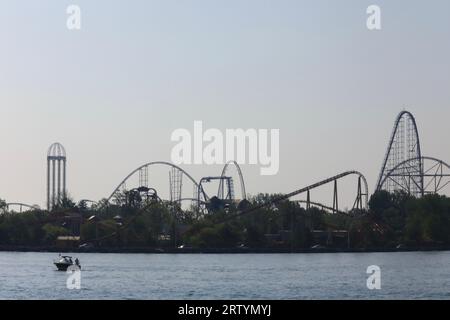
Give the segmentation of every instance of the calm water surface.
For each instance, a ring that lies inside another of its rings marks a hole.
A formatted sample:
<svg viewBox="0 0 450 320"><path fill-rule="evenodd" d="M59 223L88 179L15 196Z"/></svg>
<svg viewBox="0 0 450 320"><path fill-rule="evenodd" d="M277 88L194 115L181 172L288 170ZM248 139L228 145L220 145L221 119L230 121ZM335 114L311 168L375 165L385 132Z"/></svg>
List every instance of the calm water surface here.
<svg viewBox="0 0 450 320"><path fill-rule="evenodd" d="M50 253L20 253L0 252L0 299L450 299L450 252L391 253L295 254L72 254L80 259L83 268L81 276L81 290L68 290L66 287L67 273L55 271L52 261L57 255ZM381 269L382 290L368 290L366 286L367 275L366 270L369 265L378 265Z"/></svg>

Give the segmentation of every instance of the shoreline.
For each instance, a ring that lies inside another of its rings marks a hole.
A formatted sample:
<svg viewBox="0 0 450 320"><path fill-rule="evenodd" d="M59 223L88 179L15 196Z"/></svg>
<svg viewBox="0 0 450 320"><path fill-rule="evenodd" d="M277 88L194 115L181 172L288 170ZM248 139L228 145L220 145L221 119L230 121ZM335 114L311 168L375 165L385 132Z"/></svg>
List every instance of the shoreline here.
<svg viewBox="0 0 450 320"><path fill-rule="evenodd" d="M32 252L55 253L71 252L76 253L104 253L127 254L301 254L334 253L368 253L422 252L441 252L450 251L450 247L429 247L393 248L372 248L358 249L336 248L310 249L265 248L132 248L134 247L124 248L101 247L93 248L70 248L48 247L12 246L0 246L0 252Z"/></svg>

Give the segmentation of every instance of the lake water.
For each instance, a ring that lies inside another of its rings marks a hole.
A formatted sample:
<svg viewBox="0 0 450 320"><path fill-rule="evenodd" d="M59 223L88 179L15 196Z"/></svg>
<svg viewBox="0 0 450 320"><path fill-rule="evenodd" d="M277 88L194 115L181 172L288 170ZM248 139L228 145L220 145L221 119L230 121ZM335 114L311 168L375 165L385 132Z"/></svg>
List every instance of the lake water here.
<svg viewBox="0 0 450 320"><path fill-rule="evenodd" d="M22 253L0 252L0 299L450 299L450 252L305 254L72 254L80 259L82 266L80 290L70 290L66 288L67 273L56 271L51 261L58 255L50 253ZM366 272L369 265L378 265L381 269L381 290L368 290L366 283L369 276Z"/></svg>

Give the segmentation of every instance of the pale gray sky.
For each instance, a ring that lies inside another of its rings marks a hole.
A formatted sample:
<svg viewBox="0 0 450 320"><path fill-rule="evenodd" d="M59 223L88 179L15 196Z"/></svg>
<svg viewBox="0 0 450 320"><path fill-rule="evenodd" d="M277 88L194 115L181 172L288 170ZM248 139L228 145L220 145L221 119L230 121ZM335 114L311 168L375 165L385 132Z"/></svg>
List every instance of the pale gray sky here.
<svg viewBox="0 0 450 320"><path fill-rule="evenodd" d="M196 0L182 1L42 0L36 1L0 0L0 198L44 206L45 201L46 153L50 143L60 141L68 152L68 190L75 199L98 199L108 195L126 174L147 161L170 160L172 130L179 128L192 129L194 120L202 120L206 128L280 128L280 174L273 176L259 176L259 166L243 166L248 192L288 192L349 169L359 170L365 174L372 192L395 117L404 107L414 113L418 122L424 154L450 161L450 151L448 147L450 107L450 36L450 1L366 1L362 0L330 1ZM82 31L67 31L65 8L70 4L80 5L82 12ZM376 3L382 8L382 31L372 32L366 28L366 7ZM193 166L182 166L196 178L220 173L220 166ZM167 168L151 177L154 185L166 193ZM329 203L332 195L318 192L316 200Z"/></svg>

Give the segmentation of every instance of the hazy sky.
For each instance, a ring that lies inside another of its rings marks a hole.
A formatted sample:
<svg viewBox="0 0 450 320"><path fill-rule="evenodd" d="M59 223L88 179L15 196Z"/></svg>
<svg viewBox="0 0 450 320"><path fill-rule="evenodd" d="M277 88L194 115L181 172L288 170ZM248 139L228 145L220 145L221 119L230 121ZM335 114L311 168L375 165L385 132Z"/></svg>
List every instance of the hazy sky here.
<svg viewBox="0 0 450 320"><path fill-rule="evenodd" d="M424 154L450 161L450 87L450 1L373 1L200 0L116 1L0 0L0 198L44 206L46 196L46 152L51 143L58 141L65 146L68 156L68 190L75 199L87 198L95 200L107 196L130 171L147 161L170 160L171 134L177 128L193 129L193 120L202 120L205 128L280 128L280 172L274 176L259 176L259 166L243 166L248 193L267 192L288 192L349 169L359 170L365 174L373 191L395 117L403 108L413 112L418 122ZM366 7L377 3L382 9L382 31L369 31L366 27ZM66 26L68 4L78 4L82 11L82 30L69 32ZM197 179L203 176L220 174L220 166L182 166ZM167 168L158 168L150 183L167 194ZM331 194L318 192L316 200L330 203Z"/></svg>

